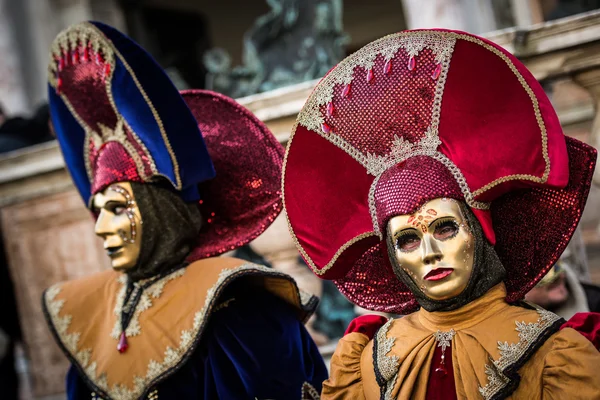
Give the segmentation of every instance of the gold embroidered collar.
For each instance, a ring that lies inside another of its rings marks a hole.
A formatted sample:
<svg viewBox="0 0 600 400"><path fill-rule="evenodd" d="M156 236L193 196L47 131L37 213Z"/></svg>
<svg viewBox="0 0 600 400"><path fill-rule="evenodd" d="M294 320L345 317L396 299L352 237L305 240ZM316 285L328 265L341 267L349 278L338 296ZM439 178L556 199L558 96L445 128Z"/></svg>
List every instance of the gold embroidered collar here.
<svg viewBox="0 0 600 400"><path fill-rule="evenodd" d="M511 306L504 301L506 294L505 286L502 282L480 298L457 310L446 312L428 312L422 309L403 318L389 321L379 330L374 339L372 354L376 377L384 399L407 398L424 398L434 349L441 344L440 338L444 339L444 345L452 347L452 360L454 367L457 392L470 394L476 398L480 396L485 399L504 398L515 390L519 381L517 371L549 336L556 332L563 321L559 316L545 310ZM476 367L475 374L469 376L469 380L475 379L477 383L473 394L456 371L473 369L473 360L490 360L486 363Z"/></svg>
<svg viewBox="0 0 600 400"><path fill-rule="evenodd" d="M313 296L302 294L291 277L271 269L233 258L219 257L198 261L161 279L149 287L137 307L132 321L127 329L129 348L123 353L116 351L120 332L120 313L124 295L125 285L121 274L111 270L81 279L58 284L48 289L43 295L43 305L48 324L57 342L92 390L101 396L121 400L137 399L146 394L158 383L180 367L199 342L208 317L218 305L220 296L229 283L241 277L252 275L259 278L260 286L294 306L301 320L307 319L316 305L316 300Z"/></svg>

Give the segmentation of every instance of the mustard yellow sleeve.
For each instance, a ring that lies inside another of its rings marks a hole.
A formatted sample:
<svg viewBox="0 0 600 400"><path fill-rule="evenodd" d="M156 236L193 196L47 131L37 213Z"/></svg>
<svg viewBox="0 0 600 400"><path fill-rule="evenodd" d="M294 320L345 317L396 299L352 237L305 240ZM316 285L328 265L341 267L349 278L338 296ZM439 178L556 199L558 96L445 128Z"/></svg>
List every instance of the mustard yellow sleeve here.
<svg viewBox="0 0 600 400"><path fill-rule="evenodd" d="M570 328L565 328L555 335L551 351L546 355L543 376L543 399L563 399L594 400L600 399L600 354L589 340L576 331Z"/></svg>
<svg viewBox="0 0 600 400"><path fill-rule="evenodd" d="M339 342L331 360L330 373L330 377L324 382L321 396L321 400L365 400L360 365L362 353L369 341L369 339L365 334L354 332L344 336Z"/></svg>

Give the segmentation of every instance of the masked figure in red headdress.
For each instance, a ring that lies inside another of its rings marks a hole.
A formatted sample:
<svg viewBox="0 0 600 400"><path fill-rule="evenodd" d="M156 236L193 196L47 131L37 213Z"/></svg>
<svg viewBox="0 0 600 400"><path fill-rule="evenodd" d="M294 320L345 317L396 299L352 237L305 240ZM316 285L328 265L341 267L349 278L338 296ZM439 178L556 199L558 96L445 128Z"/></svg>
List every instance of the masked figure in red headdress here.
<svg viewBox="0 0 600 400"><path fill-rule="evenodd" d="M187 91L180 94L154 60L130 39L109 26L94 22L75 25L59 35L53 44L49 72L49 96L53 127L74 182L96 219L95 233L102 239L113 268L102 273L53 286L44 293L43 306L51 331L72 365L67 378L68 399L295 399L316 397L327 372L318 350L302 325L317 305L315 297L302 294L291 277L241 260L216 256L248 243L266 229L282 209L279 190L283 149L263 124L247 110L227 97L207 91Z"/></svg>
<svg viewBox="0 0 600 400"><path fill-rule="evenodd" d="M352 302L371 310L406 315L396 319L366 316L352 322L332 358L331 377L323 384L323 399L486 399L512 398L600 399L600 355L590 340L598 340L597 315L583 315L572 327L588 326L587 338L554 314L519 301L556 262L577 226L586 200L596 160L595 149L563 135L556 113L538 82L514 56L487 40L458 31L420 30L389 35L364 47L333 68L317 86L300 113L284 163L284 202L292 233L305 260L319 277L332 280Z"/></svg>

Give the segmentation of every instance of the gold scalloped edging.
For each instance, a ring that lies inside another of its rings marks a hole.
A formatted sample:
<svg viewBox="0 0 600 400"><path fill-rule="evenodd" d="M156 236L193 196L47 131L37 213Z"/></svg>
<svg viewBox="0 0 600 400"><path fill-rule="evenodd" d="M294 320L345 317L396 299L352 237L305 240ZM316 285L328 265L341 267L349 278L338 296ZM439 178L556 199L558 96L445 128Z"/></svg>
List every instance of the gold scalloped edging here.
<svg viewBox="0 0 600 400"><path fill-rule="evenodd" d="M99 30L90 23L80 23L69 28L60 33L52 44L48 69L48 80L52 87L56 89L56 74L57 70L55 57L70 49L76 49L79 43L91 43L95 52L101 51L104 56L105 63L110 63L110 74L105 81L105 87L110 104L118 119L122 119L121 115L117 113L117 108L112 95L111 81L115 68L115 49ZM85 134L83 153L88 180L93 183L93 176L92 167L90 163L89 148L90 140L98 148L97 138L103 136L95 131L88 125L83 120L75 110L68 98L63 93L59 94L69 111L84 130ZM125 138L121 140L108 140L104 142L115 141L121 144L132 158L140 175L144 179L150 178L145 171L145 167L137 151ZM123 121L134 139L148 158L151 170L156 174L157 170L153 159L144 144L126 121ZM98 129L103 129L99 125Z"/></svg>
<svg viewBox="0 0 600 400"><path fill-rule="evenodd" d="M178 365L191 349L195 341L205 324L207 314L214 305L213 303L221 288L231 276L243 271L253 270L259 272L265 272L269 276L289 277L287 275L260 265L249 263L236 267L222 270L216 282L207 292L204 304L200 310L194 314L192 329L181 331L179 347L175 348L167 347L162 361L150 360L145 377L133 376L133 390L122 384L115 384L109 387L105 373L98 373L96 361L91 362L91 349L78 349L77 347L81 334L77 332L73 333L67 332L72 319L71 315L59 316L60 311L66 300L55 300L61 289L60 284L55 285L47 290L45 294L45 301L49 315L57 334L65 348L83 368L88 379L112 398L116 400L133 400L138 398L150 387L155 384L155 380L168 371ZM314 296L298 291L301 306L306 306Z"/></svg>
<svg viewBox="0 0 600 400"><path fill-rule="evenodd" d="M334 134L327 135L321 132L320 124L325 121L319 108L333 100L333 88L335 84L348 84L353 80L354 67L361 66L366 69L372 67L377 54L382 54L386 60L391 59L399 49L395 44L388 49L382 49L379 53L372 55L372 48L378 49L381 44L400 39L408 41L408 37L429 34L452 37L456 40L461 39L481 46L492 52L503 60L511 70L530 98L542 137L542 153L546 166L541 178L526 174L518 174L510 175L499 178L477 190L471 192L465 179L464 185L459 184L464 195L466 186L469 195L464 197L474 208L489 209L490 203L474 201L474 197L502 183L512 180L529 180L539 183L546 183L550 172L550 162L547 143L547 132L535 94L507 55L497 48L469 35L450 32L414 31L398 33L386 36L367 45L340 62L313 90L306 103L300 112L291 132L286 151L283 164L282 183L282 195L284 210L286 209L285 194L285 175L287 164L287 159L298 124L303 126L324 138L343 150L358 162L366 168L365 156L339 136ZM318 275L323 275L333 264L341 252L347 248L346 244L336 252L336 256L322 268L317 267L301 245L293 229L286 211L286 217L290 233L295 244L313 271ZM459 175L464 179L461 171L446 156L438 152L442 157L436 158L444 164L453 174L455 178ZM436 54L437 61L448 62L443 67L439 79L445 81L449 68L450 56L446 61L444 55L440 56ZM407 54L415 56L420 50L419 46L406 47ZM381 238L378 223L374 222L375 234ZM335 73L340 68L344 68L343 73ZM372 221L374 214L370 208ZM432 126L435 121L432 117ZM438 91L436 86L436 96Z"/></svg>
<svg viewBox="0 0 600 400"><path fill-rule="evenodd" d="M304 382L302 386L300 399L303 400L318 400L320 399L320 395L319 393L312 384L308 382Z"/></svg>
<svg viewBox="0 0 600 400"><path fill-rule="evenodd" d="M393 348L396 338L387 336L390 327L394 320L394 318L390 318L377 332L377 348L374 349L377 362L377 367L381 376L386 381L386 389L383 398L386 400L392 400L392 392L398 377L399 357L395 355L388 355Z"/></svg>
<svg viewBox="0 0 600 400"><path fill-rule="evenodd" d="M111 68L109 77L111 78L114 71L115 63L113 48L106 40L103 35L99 35L97 29L91 24L84 22L72 26L60 32L54 40L51 46L48 68L48 79L53 88L56 88L57 83L56 74L58 70L57 63L57 58L61 58L66 53L68 54L69 50L75 50L82 43L91 44L92 50L96 53L102 53L104 62L109 64Z"/></svg>
<svg viewBox="0 0 600 400"><path fill-rule="evenodd" d="M474 191L471 196L476 197L501 183L516 179L523 180L528 180L538 183L545 183L550 173L550 162L547 145L547 132L535 94L507 55L495 47L473 36L451 32L419 31L410 31L388 35L365 46L339 63L315 88L297 118L299 124L315 132L333 143L330 137L336 135L322 133L320 125L325 121L320 108L333 100L333 89L335 85L352 83L354 68L361 66L367 69L371 68L377 55L382 54L387 60L392 58L400 48L405 48L409 55L415 55L424 48L431 48L435 55L438 62L442 62L443 67L436 89L437 97L439 86L444 84L447 76L451 54L455 44L451 41L451 46L438 44L444 42L438 38L444 38L454 40L461 39L479 45L492 52L506 63L530 98L542 137L542 154L546 165L542 177L526 174L517 174L505 176L495 180ZM431 113L441 112L441 93L438 99L434 98L434 109ZM435 124L439 124L439 114L437 120L432 113L432 128L437 132Z"/></svg>
<svg viewBox="0 0 600 400"><path fill-rule="evenodd" d="M139 322L139 316L153 305L152 299L158 299L161 295L166 284L171 281L181 277L185 274L186 268L181 268L159 280L144 290L140 298L130 322L125 331L125 335L128 337L136 336L141 334L141 328ZM117 317L112 331L110 334L111 338L118 340L122 332L121 321L121 316L123 309L127 285L127 276L124 275L118 278L122 286L118 292L115 306L113 314Z"/></svg>
<svg viewBox="0 0 600 400"><path fill-rule="evenodd" d="M510 344L507 342L498 342L498 348L500 351L500 356L498 360L492 360L492 364L485 364L485 372L487 376L488 382L485 387L479 387L479 391L485 400L490 399L504 388L511 380L503 373L507 368L520 360L532 344L536 342L543 333L556 322L562 318L557 315L544 309L536 308L539 318L535 323L515 322L519 338L519 342Z"/></svg>

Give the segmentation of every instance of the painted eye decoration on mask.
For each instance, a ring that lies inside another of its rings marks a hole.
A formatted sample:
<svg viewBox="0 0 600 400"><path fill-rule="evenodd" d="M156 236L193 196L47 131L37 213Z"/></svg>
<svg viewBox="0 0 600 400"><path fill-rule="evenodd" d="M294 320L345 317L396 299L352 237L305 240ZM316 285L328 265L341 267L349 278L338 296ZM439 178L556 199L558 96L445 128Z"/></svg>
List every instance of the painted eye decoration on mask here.
<svg viewBox="0 0 600 400"><path fill-rule="evenodd" d="M436 240L443 241L454 238L458 234L460 227L456 220L452 217L446 217L433 222L433 236ZM399 251L407 253L415 250L420 247L421 241L421 236L419 235L417 230L409 228L400 232L396 239L396 247ZM427 233L428 227L424 223L417 224L423 233ZM409 218L409 223L412 222Z"/></svg>
<svg viewBox="0 0 600 400"><path fill-rule="evenodd" d="M120 186L116 185L112 185L108 188L113 191L122 195L126 199L126 203L125 207L121 206L117 206L112 210L115 215L119 215L125 212L130 222L131 232L129 238L123 230L118 231L119 235L126 243L133 244L135 243L137 235L137 224L135 218L135 201L130 193L125 189Z"/></svg>
<svg viewBox="0 0 600 400"><path fill-rule="evenodd" d="M441 219L435 222L435 227L433 231L433 235L435 239L442 241L450 239L454 237L458 234L459 230L459 225L454 218L447 218Z"/></svg>

